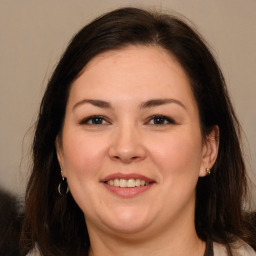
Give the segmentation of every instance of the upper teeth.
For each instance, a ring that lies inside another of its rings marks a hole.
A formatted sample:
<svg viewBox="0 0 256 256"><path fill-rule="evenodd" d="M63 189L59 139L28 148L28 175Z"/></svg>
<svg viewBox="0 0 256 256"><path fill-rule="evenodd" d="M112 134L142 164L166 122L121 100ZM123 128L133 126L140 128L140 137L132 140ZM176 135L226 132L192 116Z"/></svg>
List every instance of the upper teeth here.
<svg viewBox="0 0 256 256"><path fill-rule="evenodd" d="M115 180L111 180L107 181L107 184L113 186L125 188L127 187L130 188L142 186L149 185L149 182L144 181L146 180L134 179L127 179L129 180L123 179L113 179Z"/></svg>

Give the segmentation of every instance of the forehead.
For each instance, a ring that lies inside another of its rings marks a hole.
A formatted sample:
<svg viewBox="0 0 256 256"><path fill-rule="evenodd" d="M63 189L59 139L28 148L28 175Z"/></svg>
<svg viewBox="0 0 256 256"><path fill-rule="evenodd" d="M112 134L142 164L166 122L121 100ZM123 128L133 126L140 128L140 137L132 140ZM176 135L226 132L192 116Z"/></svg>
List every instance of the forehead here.
<svg viewBox="0 0 256 256"><path fill-rule="evenodd" d="M138 71L141 73L144 67L147 68L143 70L147 71L153 69L154 72L158 72L160 66L161 68L174 70L174 66L176 70L182 71L178 74L185 79L188 79L183 68L172 54L163 48L159 46L155 45L144 46L140 45L130 45L123 48L115 50L111 50L101 53L97 55L89 61L83 70L82 74L87 71L87 73L96 67L98 68L106 66L110 68L128 68L132 66L137 68L139 67Z"/></svg>
<svg viewBox="0 0 256 256"><path fill-rule="evenodd" d="M70 93L71 97L79 98L84 97L97 97L112 98L117 95L134 99L139 97L144 98L156 96L165 98L168 93L180 98L189 97L194 100L192 95L188 78L184 70L177 60L168 52L164 49L158 46L129 46L122 49L108 51L100 54L95 57L87 64L79 77L73 82Z"/></svg>

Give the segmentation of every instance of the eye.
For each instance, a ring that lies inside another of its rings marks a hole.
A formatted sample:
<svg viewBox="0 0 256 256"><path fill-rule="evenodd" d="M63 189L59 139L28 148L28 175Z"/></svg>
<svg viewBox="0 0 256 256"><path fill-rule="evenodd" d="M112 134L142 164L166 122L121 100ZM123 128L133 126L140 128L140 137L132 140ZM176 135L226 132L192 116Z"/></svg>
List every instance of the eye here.
<svg viewBox="0 0 256 256"><path fill-rule="evenodd" d="M162 125L175 124L176 122L171 118L166 116L160 115L155 115L151 117L150 118L148 122L149 124L154 125Z"/></svg>
<svg viewBox="0 0 256 256"><path fill-rule="evenodd" d="M104 116L96 115L88 117L80 122L80 124L91 125L104 125L109 124L109 123Z"/></svg>

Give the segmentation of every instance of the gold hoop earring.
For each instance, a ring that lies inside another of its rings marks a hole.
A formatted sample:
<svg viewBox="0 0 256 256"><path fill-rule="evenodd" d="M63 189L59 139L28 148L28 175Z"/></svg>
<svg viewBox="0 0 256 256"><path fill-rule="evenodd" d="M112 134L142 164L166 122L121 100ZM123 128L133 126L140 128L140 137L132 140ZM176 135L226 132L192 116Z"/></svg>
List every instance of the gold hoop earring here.
<svg viewBox="0 0 256 256"><path fill-rule="evenodd" d="M210 168L206 168L206 172L208 176L211 174L211 169Z"/></svg>

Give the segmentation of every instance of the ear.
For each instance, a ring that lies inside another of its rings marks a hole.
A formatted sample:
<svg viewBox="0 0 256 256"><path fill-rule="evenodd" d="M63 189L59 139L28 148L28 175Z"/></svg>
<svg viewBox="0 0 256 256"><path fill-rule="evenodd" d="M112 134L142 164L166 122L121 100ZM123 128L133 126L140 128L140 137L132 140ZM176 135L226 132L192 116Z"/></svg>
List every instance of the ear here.
<svg viewBox="0 0 256 256"><path fill-rule="evenodd" d="M57 157L60 167L61 171L60 169L62 177L65 177L66 176L65 171L64 167L63 169L64 164L64 160L63 151L62 142L60 136L58 135L55 140L55 145Z"/></svg>
<svg viewBox="0 0 256 256"><path fill-rule="evenodd" d="M212 130L207 136L204 142L202 153L202 159L200 171L199 176L202 177L206 176L207 174L206 168L207 170L207 168L211 169L213 166L217 158L219 145L219 128L218 126L214 126Z"/></svg>

